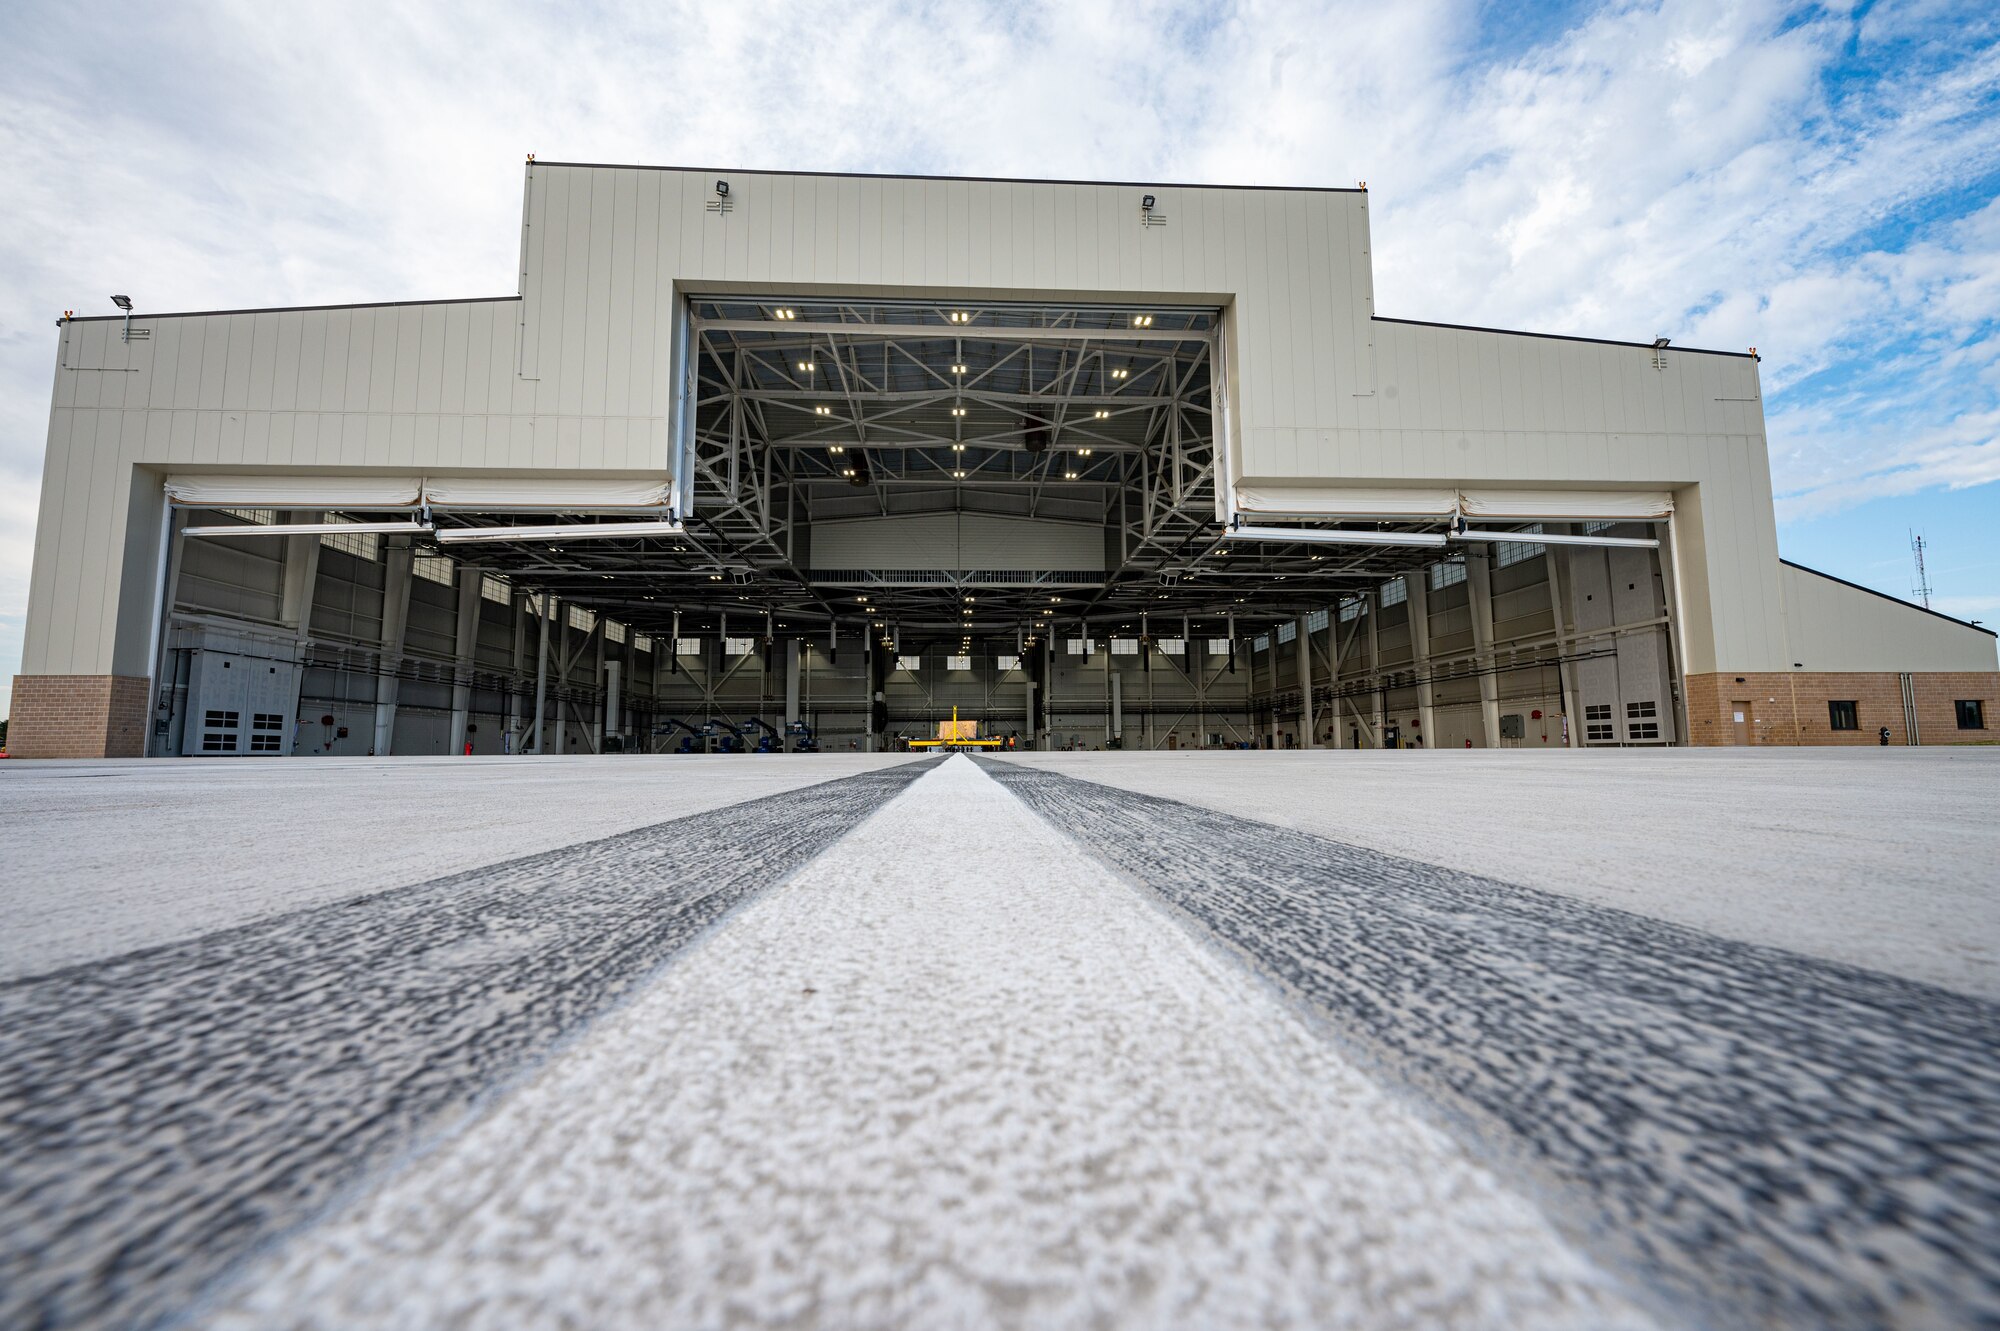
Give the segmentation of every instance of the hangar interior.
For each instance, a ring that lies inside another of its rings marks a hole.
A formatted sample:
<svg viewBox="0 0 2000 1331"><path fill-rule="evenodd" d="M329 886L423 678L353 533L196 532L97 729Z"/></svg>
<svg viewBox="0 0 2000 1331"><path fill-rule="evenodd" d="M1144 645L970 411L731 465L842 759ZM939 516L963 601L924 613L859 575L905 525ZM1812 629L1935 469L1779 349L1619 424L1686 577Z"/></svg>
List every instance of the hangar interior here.
<svg viewBox="0 0 2000 1331"><path fill-rule="evenodd" d="M36 756L876 750L934 737L954 717L1011 746L1039 748L1572 747L1761 743L1975 740L2000 697L1992 634L1779 561L1755 355L1395 320L1374 313L1367 192L705 171L535 162L526 165L518 293L486 299L62 319L23 666L14 691L15 753Z"/></svg>
<svg viewBox="0 0 2000 1331"><path fill-rule="evenodd" d="M596 508L418 485L379 499L322 489L340 508L254 481L245 497L287 508L223 503L242 478L177 478L175 566L162 754L241 753L258 744L321 754L864 749L929 737L954 714L1021 748L1530 746L1675 742L1668 589L1653 524L1606 519L1452 527L1435 496L1410 496L1409 513L1307 530L1276 522L1249 539L1218 523L1213 417L1215 308L731 297L690 302L697 358L692 516L669 531L632 531L666 493L608 485ZM297 698L238 706L216 691L244 678L284 678ZM251 734L257 716L299 718L289 733Z"/></svg>

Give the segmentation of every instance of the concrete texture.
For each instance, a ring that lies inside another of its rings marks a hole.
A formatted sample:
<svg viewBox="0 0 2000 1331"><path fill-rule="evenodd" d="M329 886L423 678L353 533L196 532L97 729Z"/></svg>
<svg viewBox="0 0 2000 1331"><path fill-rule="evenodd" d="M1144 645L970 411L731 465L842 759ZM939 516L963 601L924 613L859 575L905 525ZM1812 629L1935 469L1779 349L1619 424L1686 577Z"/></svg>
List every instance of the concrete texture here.
<svg viewBox="0 0 2000 1331"><path fill-rule="evenodd" d="M2000 994L2000 748L1878 749L1854 751L1724 750L1439 751L1356 751L1010 754L1008 760L1655 917L1739 939L1876 969L1989 998Z"/></svg>
<svg viewBox="0 0 2000 1331"><path fill-rule="evenodd" d="M419 884L282 915L0 987L0 1326L135 1325L172 1311L254 1247L303 1222L364 1171L438 1130L635 987L753 892L788 877L936 761L899 765Z"/></svg>
<svg viewBox="0 0 2000 1331"><path fill-rule="evenodd" d="M1645 1325L1610 1282L1456 1146L1362 1078L1253 977L1203 949L961 758L921 780L785 887L753 904L479 1123L274 1256L199 1323L223 1327L860 1327L1362 1326L1615 1328Z"/></svg>
<svg viewBox="0 0 2000 1331"><path fill-rule="evenodd" d="M909 761L909 756L838 755L789 758L776 756L319 759L308 761L198 760L0 763L0 844L6 848L0 885L0 981L189 937L243 922L638 828L769 794Z"/></svg>
<svg viewBox="0 0 2000 1331"><path fill-rule="evenodd" d="M1118 869L1327 1018L1329 1031L1381 1076L1403 1083L1510 1161L1593 1248L1635 1272L1702 1324L1850 1328L1986 1324L2000 1313L2000 1006L1932 986L1731 940L1637 915L1007 762L981 760L1002 785Z"/></svg>

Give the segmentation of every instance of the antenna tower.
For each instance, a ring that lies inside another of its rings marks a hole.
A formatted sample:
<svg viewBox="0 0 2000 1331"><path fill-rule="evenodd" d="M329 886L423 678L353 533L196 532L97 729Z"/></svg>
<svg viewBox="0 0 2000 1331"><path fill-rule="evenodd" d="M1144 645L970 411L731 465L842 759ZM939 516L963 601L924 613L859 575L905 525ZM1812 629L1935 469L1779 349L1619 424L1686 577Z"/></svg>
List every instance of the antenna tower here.
<svg viewBox="0 0 2000 1331"><path fill-rule="evenodd" d="M1932 589L1928 581L1925 563L1925 538L1920 534L1911 533L1911 543L1915 567L1915 585L1913 589L1913 596L1920 601L1925 608L1930 608Z"/></svg>

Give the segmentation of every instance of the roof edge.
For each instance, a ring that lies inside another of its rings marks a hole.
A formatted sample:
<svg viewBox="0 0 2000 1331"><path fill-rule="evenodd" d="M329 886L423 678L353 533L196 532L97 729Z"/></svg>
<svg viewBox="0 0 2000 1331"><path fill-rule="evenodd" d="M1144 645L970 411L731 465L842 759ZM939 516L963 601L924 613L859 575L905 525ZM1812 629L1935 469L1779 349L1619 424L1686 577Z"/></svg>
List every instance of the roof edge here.
<svg viewBox="0 0 2000 1331"><path fill-rule="evenodd" d="M571 168L657 171L845 179L934 181L941 182L1063 185L1152 189L1187 189L1354 194L1367 195L1367 189L1358 187L1229 184L1164 181L1115 181L1076 179L791 170L759 168L533 160L529 165Z"/></svg>
<svg viewBox="0 0 2000 1331"><path fill-rule="evenodd" d="M522 298L517 295L500 296L347 303L165 312L135 312L128 316L122 313L110 315L76 315L57 323L108 322L122 322L128 319L153 319L207 317L248 314L394 308L517 301Z"/></svg>
<svg viewBox="0 0 2000 1331"><path fill-rule="evenodd" d="M1510 335L1590 344L1629 347L1647 350L1654 349L1653 343L1514 329L1470 325L1373 315L1370 321L1454 330ZM1761 361L1761 357L1750 351L1738 352L1715 349L1674 346L1670 344L1665 351L1739 358Z"/></svg>
<svg viewBox="0 0 2000 1331"><path fill-rule="evenodd" d="M1781 558L1779 562L1786 566L1892 602L1900 606L1942 619L1957 626L1964 627L1991 637L2000 638L2000 632L1934 610L1899 597L1870 588L1801 564Z"/></svg>

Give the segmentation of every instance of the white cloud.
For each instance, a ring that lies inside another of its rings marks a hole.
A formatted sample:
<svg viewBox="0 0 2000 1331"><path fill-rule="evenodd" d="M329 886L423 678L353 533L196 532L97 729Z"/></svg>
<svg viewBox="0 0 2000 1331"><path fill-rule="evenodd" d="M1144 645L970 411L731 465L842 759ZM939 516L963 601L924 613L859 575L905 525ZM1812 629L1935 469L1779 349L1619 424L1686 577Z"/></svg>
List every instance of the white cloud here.
<svg viewBox="0 0 2000 1331"><path fill-rule="evenodd" d="M1615 1L1535 45L1496 58L1472 2L1168 4L638 5L568 8L234 3L149 10L15 6L0 23L0 145L10 165L0 236L0 671L16 660L57 313L129 289L154 310L502 293L513 291L522 153L553 160L1332 185L1367 179L1373 189L1378 308L1404 316L1763 350L1776 480L1792 511L1823 511L1892 486L1968 485L1993 479L2000 216L1993 208L1934 234L1902 225L1925 200L2000 170L2000 27L1980 6L1875 6L1860 24L1865 79L1828 79L1856 32L1836 8Z"/></svg>

